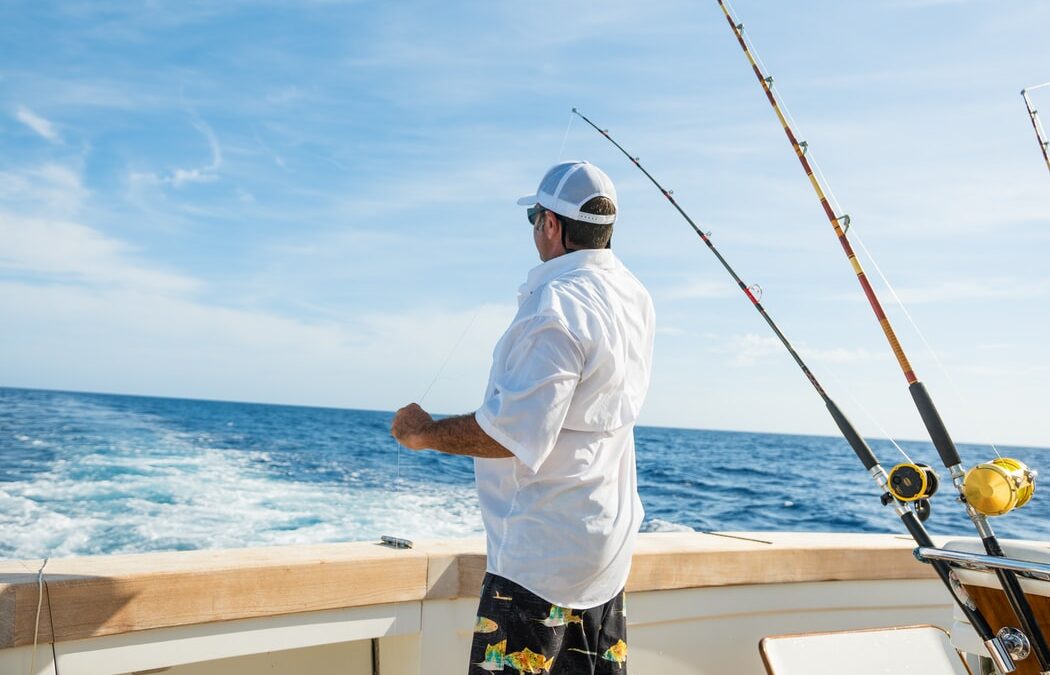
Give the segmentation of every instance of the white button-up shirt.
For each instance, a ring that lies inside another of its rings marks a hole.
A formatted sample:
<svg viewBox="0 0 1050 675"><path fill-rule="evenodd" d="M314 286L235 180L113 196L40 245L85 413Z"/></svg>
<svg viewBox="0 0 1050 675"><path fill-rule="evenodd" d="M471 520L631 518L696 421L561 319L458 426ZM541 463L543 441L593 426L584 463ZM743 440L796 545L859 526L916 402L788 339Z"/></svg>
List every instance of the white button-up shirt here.
<svg viewBox="0 0 1050 675"><path fill-rule="evenodd" d="M487 537L488 571L514 581L553 604L578 609L597 606L615 597L627 580L635 538L644 514L637 492L633 428L649 386L655 322L652 301L644 287L610 250L586 249L556 257L531 270L519 293L519 312L495 348L484 403L474 416L483 430L515 456L509 459L475 459L476 482Z"/></svg>

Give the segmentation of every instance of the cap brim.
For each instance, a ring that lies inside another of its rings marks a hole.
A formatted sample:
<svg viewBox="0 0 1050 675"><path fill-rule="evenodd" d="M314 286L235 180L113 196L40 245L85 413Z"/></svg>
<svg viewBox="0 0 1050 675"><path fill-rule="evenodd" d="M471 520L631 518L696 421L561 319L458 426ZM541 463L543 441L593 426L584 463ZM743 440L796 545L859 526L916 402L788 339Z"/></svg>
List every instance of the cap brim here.
<svg viewBox="0 0 1050 675"><path fill-rule="evenodd" d="M525 196L517 200L517 205L522 206L530 206L539 203L538 194L533 194L531 195Z"/></svg>

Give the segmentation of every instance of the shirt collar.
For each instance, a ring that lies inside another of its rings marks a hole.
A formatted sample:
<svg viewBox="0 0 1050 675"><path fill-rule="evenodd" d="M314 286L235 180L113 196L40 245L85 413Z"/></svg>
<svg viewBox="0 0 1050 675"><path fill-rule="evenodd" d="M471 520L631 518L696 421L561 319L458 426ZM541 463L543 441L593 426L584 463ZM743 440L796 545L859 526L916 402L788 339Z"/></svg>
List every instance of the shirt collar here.
<svg viewBox="0 0 1050 675"><path fill-rule="evenodd" d="M609 269L615 266L618 261L611 249L580 249L551 259L531 269L524 284L519 288L519 297L524 298L546 283L568 272L585 268Z"/></svg>

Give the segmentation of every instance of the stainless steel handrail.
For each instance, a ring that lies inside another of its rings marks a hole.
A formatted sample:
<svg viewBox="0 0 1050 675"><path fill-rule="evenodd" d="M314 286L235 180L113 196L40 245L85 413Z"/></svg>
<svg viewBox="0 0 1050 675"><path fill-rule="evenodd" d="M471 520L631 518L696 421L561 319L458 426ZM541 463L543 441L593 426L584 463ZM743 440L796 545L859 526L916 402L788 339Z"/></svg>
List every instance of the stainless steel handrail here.
<svg viewBox="0 0 1050 675"><path fill-rule="evenodd" d="M921 562L929 564L935 561L942 561L966 569L978 571L990 571L996 569L1010 570L1034 579L1050 581L1050 564L1038 563L1011 558L985 555L953 550L928 547L917 547L914 551L915 557Z"/></svg>

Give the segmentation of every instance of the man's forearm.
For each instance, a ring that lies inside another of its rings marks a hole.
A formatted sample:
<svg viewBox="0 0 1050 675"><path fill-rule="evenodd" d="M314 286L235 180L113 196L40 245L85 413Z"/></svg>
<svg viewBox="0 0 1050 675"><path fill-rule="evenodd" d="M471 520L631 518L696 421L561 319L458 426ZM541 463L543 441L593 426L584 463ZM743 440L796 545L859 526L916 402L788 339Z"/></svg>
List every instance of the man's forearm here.
<svg viewBox="0 0 1050 675"><path fill-rule="evenodd" d="M436 420L428 425L423 435L426 446L444 453L485 458L511 458L513 454L485 433L478 424L473 413Z"/></svg>

